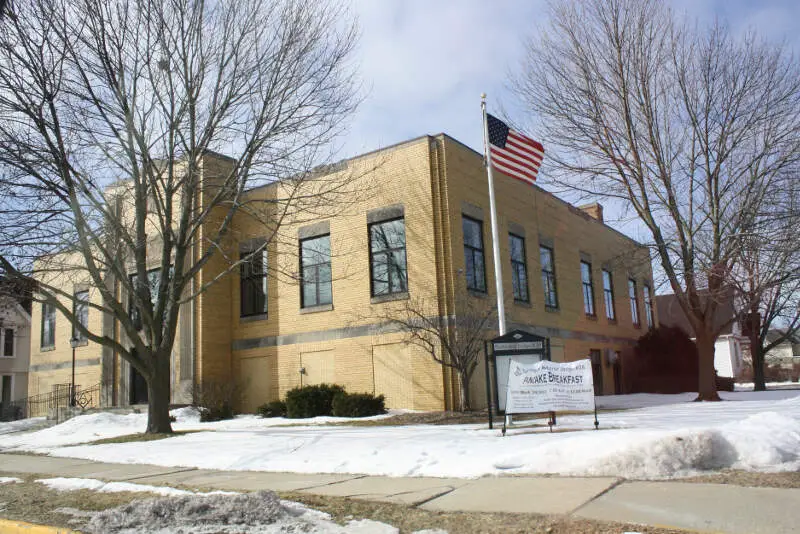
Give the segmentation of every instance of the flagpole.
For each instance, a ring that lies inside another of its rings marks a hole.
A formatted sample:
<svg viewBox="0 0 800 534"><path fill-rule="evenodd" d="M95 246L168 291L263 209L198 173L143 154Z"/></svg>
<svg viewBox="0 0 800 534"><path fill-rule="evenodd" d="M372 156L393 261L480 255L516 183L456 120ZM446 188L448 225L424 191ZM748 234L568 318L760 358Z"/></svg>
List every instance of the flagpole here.
<svg viewBox="0 0 800 534"><path fill-rule="evenodd" d="M481 104L483 120L485 166L486 164L488 182L490 206L490 215L492 235L493 260L494 264L497 299L498 327L499 335L503 335L507 332L506 325L502 272L500 256L499 241L494 184L491 160L491 152L489 145L488 125L486 109L486 93L481 93Z"/></svg>

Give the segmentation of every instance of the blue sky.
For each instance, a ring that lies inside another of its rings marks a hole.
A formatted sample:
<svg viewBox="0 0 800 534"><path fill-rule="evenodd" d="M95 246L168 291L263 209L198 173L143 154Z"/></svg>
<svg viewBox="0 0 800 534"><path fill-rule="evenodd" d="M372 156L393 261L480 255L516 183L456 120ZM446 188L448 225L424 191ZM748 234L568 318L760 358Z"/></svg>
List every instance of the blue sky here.
<svg viewBox="0 0 800 534"><path fill-rule="evenodd" d="M491 109L504 110L518 123L525 122L505 84L508 75L520 62L524 39L547 27L546 2L541 0L353 0L353 8L359 19L362 35L358 56L362 80L368 96L353 121L342 155L350 156L424 134L447 133L477 150L481 150L480 93L487 92ZM713 21L714 17L725 18L736 32L750 27L771 39L786 39L795 50L800 51L800 0L674 0L669 2L676 11L698 19L701 23Z"/></svg>
<svg viewBox="0 0 800 534"><path fill-rule="evenodd" d="M526 120L507 85L508 76L517 68L522 57L524 40L547 27L546 0L352 0L353 10L359 19L362 35L357 59L360 64L360 75L368 96L354 118L340 156L348 157L422 135L445 132L478 151L482 150L480 94L486 91L490 109L510 117L517 124L525 124ZM785 40L792 49L800 53L800 0L667 0L678 14L696 20L702 25L713 22L716 17L725 20L736 33L751 29L773 41ZM606 206L607 222L637 239L648 242L648 237L634 218L617 208ZM546 165L539 177L539 184L547 189ZM527 131L529 135L536 138L536 131Z"/></svg>

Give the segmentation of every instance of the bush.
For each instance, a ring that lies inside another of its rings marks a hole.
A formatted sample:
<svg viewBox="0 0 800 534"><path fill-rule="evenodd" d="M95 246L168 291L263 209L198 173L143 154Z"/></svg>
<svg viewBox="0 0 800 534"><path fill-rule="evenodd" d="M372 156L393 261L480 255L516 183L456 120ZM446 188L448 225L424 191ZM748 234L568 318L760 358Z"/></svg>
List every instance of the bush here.
<svg viewBox="0 0 800 534"><path fill-rule="evenodd" d="M343 393L335 396L333 400L332 410L333 416L344 417L364 417L386 413L384 404L385 400L383 395L376 396L369 393L355 393L351 394Z"/></svg>
<svg viewBox="0 0 800 534"><path fill-rule="evenodd" d="M240 396L240 389L238 385L232 383L208 381L194 387L194 396L195 402L200 411L201 422L208 422L224 420L233 418L235 414L233 407L237 404Z"/></svg>
<svg viewBox="0 0 800 534"><path fill-rule="evenodd" d="M258 407L257 410L258 415L265 418L280 417L285 417L287 412L286 402L278 400L269 402Z"/></svg>
<svg viewBox="0 0 800 534"><path fill-rule="evenodd" d="M696 345L682 329L675 327L660 326L649 331L639 338L633 354L628 357L624 363L627 380L626 393L675 393L697 391L699 364L699 357Z"/></svg>
<svg viewBox="0 0 800 534"><path fill-rule="evenodd" d="M331 384L320 384L309 386L295 388L287 392L286 399L286 416L289 418L307 418L319 416L326 416L332 415L332 408L334 397L338 394L344 393L344 388L340 386Z"/></svg>

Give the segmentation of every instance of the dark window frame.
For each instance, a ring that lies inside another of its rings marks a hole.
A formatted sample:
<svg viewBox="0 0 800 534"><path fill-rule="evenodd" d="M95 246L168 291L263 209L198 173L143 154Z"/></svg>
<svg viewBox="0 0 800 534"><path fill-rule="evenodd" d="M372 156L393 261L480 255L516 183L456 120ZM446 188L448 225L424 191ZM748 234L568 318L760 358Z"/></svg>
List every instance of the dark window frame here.
<svg viewBox="0 0 800 534"><path fill-rule="evenodd" d="M56 308L53 304L46 302L42 302L42 306L41 311L42 315L41 319L40 348L51 348L55 347ZM49 340L45 338L45 322L51 323L49 331Z"/></svg>
<svg viewBox="0 0 800 534"><path fill-rule="evenodd" d="M467 243L466 235L463 235L463 240L465 259L465 279L468 290L480 293L488 293L486 277L486 266L484 253L485 247L485 242L483 236L483 221L462 214L462 234L464 228L465 222L475 223L478 227L478 234L480 238L480 248L477 248ZM468 252L473 264L472 275L472 279L476 284L478 281L474 267L476 264L476 259L480 259L481 271L481 279L482 287L475 285L470 286L470 278L467 274L468 263L467 257Z"/></svg>
<svg viewBox="0 0 800 534"><path fill-rule="evenodd" d="M7 328L3 328L3 337L2 356L8 358L12 358L16 355L14 338L15 336L15 329L6 327ZM10 342L10 351L8 351Z"/></svg>
<svg viewBox="0 0 800 534"><path fill-rule="evenodd" d="M652 291L650 285L644 282L642 292L643 290L643 301L644 305L645 317L647 323L648 329L652 329L654 326L654 319L652 297Z"/></svg>
<svg viewBox="0 0 800 534"><path fill-rule="evenodd" d="M557 277L556 273L554 248L549 246L540 244L540 259L545 309L555 310L559 308L558 292L557 285ZM549 265L545 265L541 258L544 250L549 251Z"/></svg>
<svg viewBox="0 0 800 534"><path fill-rule="evenodd" d="M300 285L300 299L301 309L313 308L319 306L323 306L332 305L333 300L332 289L332 273L331 252L330 233L327 233L305 238L299 240ZM312 241L318 240L328 238L328 258L327 262L316 263L305 266L303 263L303 247L305 243ZM315 301L312 305L305 302L306 273L306 269L314 269L315 278L313 283L315 288ZM331 275L327 283L330 287L330 302L321 302L321 293L320 289L325 282L320 280L320 268L327 265Z"/></svg>
<svg viewBox="0 0 800 534"><path fill-rule="evenodd" d="M527 267L527 252L526 250L525 237L509 232L509 254L511 262L512 274L512 290L514 301L525 303L530 303L530 296ZM522 254L522 260L515 259L513 255L513 250L512 243L515 239L520 241ZM519 289L521 280L524 285L524 294Z"/></svg>
<svg viewBox="0 0 800 534"><path fill-rule="evenodd" d="M268 314L268 255L266 246L257 252L253 250L246 250L240 251L240 295L240 317L267 316ZM244 297L246 291L250 290L259 286L263 293L261 296L263 303L259 309L257 305L258 300L254 298L246 299ZM257 273L253 267L255 258L259 258L261 262L261 271ZM245 308L247 303L253 303L252 308L247 310Z"/></svg>
<svg viewBox="0 0 800 534"><path fill-rule="evenodd" d="M596 306L594 294L592 263L582 260L580 261L581 281L584 311L585 315L589 317L596 317ZM588 281L584 279L584 270L585 266L588 270Z"/></svg>
<svg viewBox="0 0 800 534"><path fill-rule="evenodd" d="M628 282L628 295L631 311L632 323L636 328L641 327L641 321L640 312L638 304L637 288L637 284L635 280L629 277Z"/></svg>
<svg viewBox="0 0 800 534"><path fill-rule="evenodd" d="M606 318L611 321L616 321L616 314L614 298L614 294L613 273L609 270L603 268L602 273L603 290ZM606 286L606 278L608 281L608 286Z"/></svg>
<svg viewBox="0 0 800 534"><path fill-rule="evenodd" d="M79 331L76 325L79 323L88 330L89 298L89 290L83 290L74 292L73 301L73 310L74 320L72 332L72 338L81 342L88 342L88 335Z"/></svg>
<svg viewBox="0 0 800 534"><path fill-rule="evenodd" d="M371 297L381 297L408 293L408 277L407 248L405 216L395 217L395 218L378 221L368 224L368 239L370 274L370 291ZM376 251L373 248L373 229L389 223L394 223L401 220L403 227L403 247L398 247L386 248ZM376 293L376 282L381 282L375 279L376 256L383 256L385 261L387 276L387 292ZM403 274L399 275L400 287L393 291L392 276L393 271L397 275L401 269ZM402 251L403 264L402 269L394 264L394 253Z"/></svg>

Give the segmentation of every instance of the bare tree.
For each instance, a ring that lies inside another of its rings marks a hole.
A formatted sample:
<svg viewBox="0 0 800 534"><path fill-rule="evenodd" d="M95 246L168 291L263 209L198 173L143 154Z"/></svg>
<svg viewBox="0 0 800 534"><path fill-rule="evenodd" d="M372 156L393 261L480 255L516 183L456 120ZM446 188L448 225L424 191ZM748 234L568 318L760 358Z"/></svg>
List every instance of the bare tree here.
<svg viewBox="0 0 800 534"><path fill-rule="evenodd" d="M755 390L762 391L766 390L765 361L767 353L785 341L793 338L800 329L800 235L797 231L798 213L800 209L800 184L795 180L773 194L767 203L764 213L755 214L750 225L750 236L744 239L739 254L738 264L735 268L739 306L742 312L743 329L749 340ZM779 334L767 336L771 331Z"/></svg>
<svg viewBox="0 0 800 534"><path fill-rule="evenodd" d="M234 2L203 2L199 0L32 0L18 3L0 22L0 167L7 170L0 187L0 264L8 276L36 281L36 299L54 306L89 340L114 350L147 380L149 404L147 433L169 432L170 356L175 341L179 309L214 282L279 239L285 223L327 212L351 193L345 173L311 172L312 167L330 157L330 148L358 102L352 59L358 29L346 10L318 0L241 0ZM88 283L99 296L87 305L119 322L120 336L90 330L76 319L72 283ZM261 240L243 259L235 249L234 217L247 217L259 224ZM210 280L199 273L213 261L221 265Z"/></svg>
<svg viewBox="0 0 800 534"><path fill-rule="evenodd" d="M473 375L483 353L484 341L492 331L496 317L496 309L482 300L470 296L462 291L455 294L453 305L456 313L449 317L434 312L438 309L435 303L420 297L413 297L403 302L399 308L387 307L379 319L391 328L395 328L404 333L406 342L418 347L430 355L435 362L454 371L458 379L459 408L462 412L471 409L469 386Z"/></svg>
<svg viewBox="0 0 800 534"><path fill-rule="evenodd" d="M587 196L612 199L633 210L650 234L652 248L661 270L695 331L700 360L698 400L717 400L714 364L714 344L722 326L714 322L715 310L730 296L733 274L752 214L761 212L766 196L793 179L789 172L800 156L800 68L785 48L764 43L751 34L737 40L722 23L706 28L681 23L660 0L589 0L582 2L563 0L552 5L551 14L552 31L531 40L523 72L513 83L520 96L540 121L555 184Z"/></svg>

